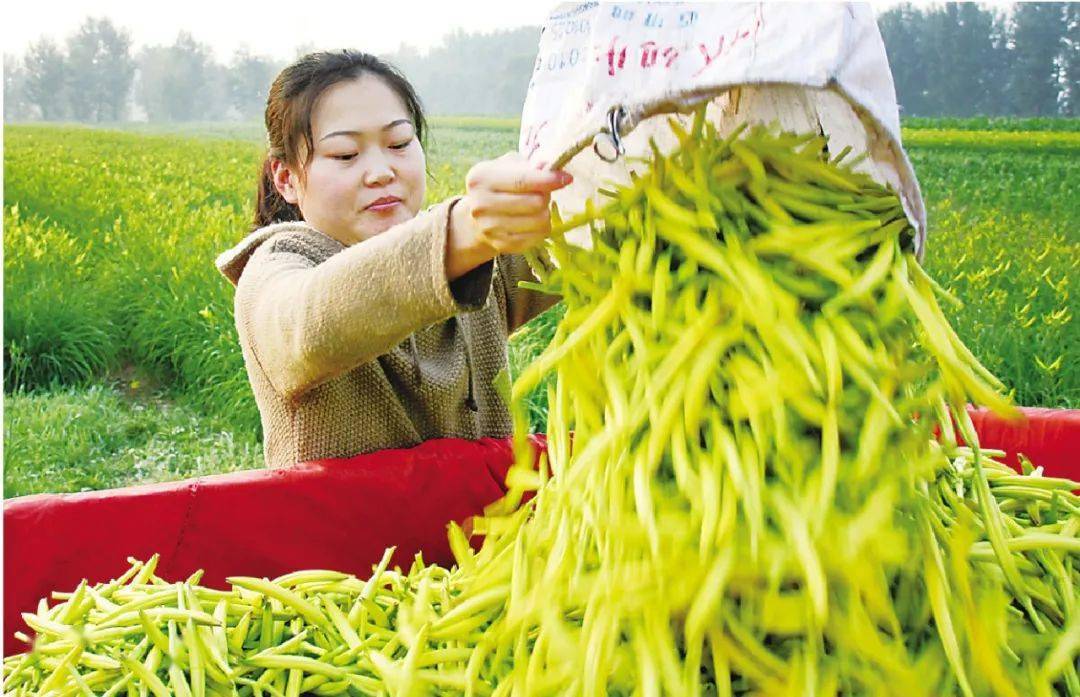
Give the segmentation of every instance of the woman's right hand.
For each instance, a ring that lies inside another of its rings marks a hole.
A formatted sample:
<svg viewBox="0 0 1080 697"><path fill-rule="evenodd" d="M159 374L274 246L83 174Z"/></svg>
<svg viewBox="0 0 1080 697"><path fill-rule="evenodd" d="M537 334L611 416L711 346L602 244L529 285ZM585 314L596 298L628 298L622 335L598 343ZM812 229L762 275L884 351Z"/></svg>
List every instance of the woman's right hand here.
<svg viewBox="0 0 1080 697"><path fill-rule="evenodd" d="M551 234L550 213L550 193L572 183L572 177L565 171L541 169L518 153L510 151L499 158L478 163L469 170L466 179L466 194L454 206L448 238L447 271L449 279L456 278L497 255L522 253L538 245Z"/></svg>

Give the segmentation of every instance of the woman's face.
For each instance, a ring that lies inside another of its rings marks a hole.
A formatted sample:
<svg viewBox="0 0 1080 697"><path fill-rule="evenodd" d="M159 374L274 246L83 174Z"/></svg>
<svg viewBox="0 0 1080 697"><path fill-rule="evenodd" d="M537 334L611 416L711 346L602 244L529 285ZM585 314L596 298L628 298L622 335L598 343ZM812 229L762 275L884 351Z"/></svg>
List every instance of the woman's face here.
<svg viewBox="0 0 1080 697"><path fill-rule="evenodd" d="M408 111L402 99L379 77L365 74L359 78L337 83L323 92L315 102L311 122L314 145L314 156L303 177L280 161L273 162L275 184L285 200L298 206L306 223L348 246L372 237L417 215L425 197L425 156ZM395 204L372 206L377 200L390 197L398 199Z"/></svg>

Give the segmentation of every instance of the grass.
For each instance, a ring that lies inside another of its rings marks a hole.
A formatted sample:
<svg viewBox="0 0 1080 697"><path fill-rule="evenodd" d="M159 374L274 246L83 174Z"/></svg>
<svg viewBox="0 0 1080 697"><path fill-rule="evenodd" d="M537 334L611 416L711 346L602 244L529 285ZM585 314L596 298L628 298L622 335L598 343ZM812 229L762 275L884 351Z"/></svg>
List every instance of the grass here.
<svg viewBox="0 0 1080 697"><path fill-rule="evenodd" d="M991 131L1018 131L1022 132L1043 131L1074 132L1080 131L1080 119L1059 117L983 117L906 117L901 119L902 127L916 129L949 129Z"/></svg>
<svg viewBox="0 0 1080 697"><path fill-rule="evenodd" d="M1080 151L1080 131L1016 131L988 131L948 129L916 129L904 128L902 135L906 149L923 150L952 150L994 152L998 153L1011 151L1028 154L1041 153L1047 154L1074 155Z"/></svg>
<svg viewBox="0 0 1080 697"><path fill-rule="evenodd" d="M98 296L95 280L83 263L92 245L49 221L21 216L18 206L4 209L5 250L4 277L4 322L5 344L4 383L7 389L16 390L59 384L86 384L115 364L121 346L119 326L115 322L113 309ZM48 311L40 311L43 298L65 298L64 302L52 304Z"/></svg>
<svg viewBox="0 0 1080 697"><path fill-rule="evenodd" d="M1075 287L1080 279L1080 204L1074 190L1080 182L1080 148L1069 155L1032 150L1023 153L1008 149L989 151L981 146L971 150L951 148L945 150L913 148L910 153L927 202L930 234L925 262L928 272L963 302L963 308L946 307L946 312L961 338L989 368L1013 390L1017 403L1036 406L1080 408L1080 373L1074 347L1080 346L1080 327L1075 320L1076 308Z"/></svg>
<svg viewBox="0 0 1080 697"><path fill-rule="evenodd" d="M160 135L232 140L260 143L265 137L264 123L260 120L234 122L199 121L185 122L104 122L92 125L71 122L51 124L55 128L117 131L145 135ZM498 132L511 134L516 143L520 120L516 118L481 116L435 116L428 117L429 125L434 132L451 130L470 131L483 133Z"/></svg>
<svg viewBox="0 0 1080 697"><path fill-rule="evenodd" d="M262 447L253 433L235 432L217 420L161 394L130 398L122 385L97 383L86 388L68 386L41 393L16 393L5 396L4 423L5 455L4 498L37 493L68 492L103 489L147 482L170 481L194 476L261 467L263 458Z"/></svg>
<svg viewBox="0 0 1080 697"><path fill-rule="evenodd" d="M124 131L52 126L6 126L4 223L5 321L5 497L40 491L75 491L260 466L259 418L248 384L232 318L232 288L212 265L215 256L246 234L261 149L259 124L188 124L178 134L158 125L127 126ZM1072 294L1080 261L1080 203L1074 193L1080 180L1077 129L1063 123L1019 122L985 124L990 131L976 131L977 121L905 120L905 140L922 185L931 220L927 270L965 304L947 311L964 341L1007 384L1020 404L1066 407L1080 406L1080 377L1067 347L1080 345ZM469 166L517 148L517 120L475 117L433 118L429 149L429 203L459 192ZM521 330L510 343L511 366L515 374L548 344L561 311L559 305ZM543 431L547 405L542 387L529 398L533 430ZM167 390L130 392L131 370Z"/></svg>

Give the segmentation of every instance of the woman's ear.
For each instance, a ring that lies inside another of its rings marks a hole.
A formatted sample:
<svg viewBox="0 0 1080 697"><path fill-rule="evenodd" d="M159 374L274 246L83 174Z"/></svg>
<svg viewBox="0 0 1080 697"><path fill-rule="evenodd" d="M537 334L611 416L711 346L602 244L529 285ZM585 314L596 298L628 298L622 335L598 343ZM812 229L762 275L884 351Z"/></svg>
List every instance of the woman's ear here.
<svg viewBox="0 0 1080 697"><path fill-rule="evenodd" d="M279 159L273 159L271 162L271 168L272 176L275 188L286 202L293 205L297 205L299 200L298 179L284 161Z"/></svg>

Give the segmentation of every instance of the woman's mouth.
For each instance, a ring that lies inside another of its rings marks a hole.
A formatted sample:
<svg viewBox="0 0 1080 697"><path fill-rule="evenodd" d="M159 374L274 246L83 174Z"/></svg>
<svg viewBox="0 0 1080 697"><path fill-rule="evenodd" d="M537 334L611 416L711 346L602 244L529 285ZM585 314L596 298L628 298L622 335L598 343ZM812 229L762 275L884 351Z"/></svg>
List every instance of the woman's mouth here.
<svg viewBox="0 0 1080 697"><path fill-rule="evenodd" d="M392 210L401 203L399 199L381 199L375 202L374 202L367 207L366 210L380 212Z"/></svg>

